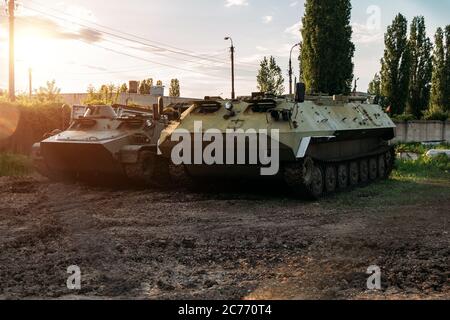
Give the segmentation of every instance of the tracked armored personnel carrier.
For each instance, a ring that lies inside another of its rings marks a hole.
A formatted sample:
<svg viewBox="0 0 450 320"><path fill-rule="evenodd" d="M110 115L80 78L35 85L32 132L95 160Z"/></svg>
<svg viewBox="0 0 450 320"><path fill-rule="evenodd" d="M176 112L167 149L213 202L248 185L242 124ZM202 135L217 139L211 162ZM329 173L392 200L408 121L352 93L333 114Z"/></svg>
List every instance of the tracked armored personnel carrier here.
<svg viewBox="0 0 450 320"><path fill-rule="evenodd" d="M154 180L155 174L160 171L161 163L156 151L158 140L161 132L168 124L168 117L162 114L163 107L161 99L160 105L152 110L137 107L117 106L73 106L72 121L69 128L64 131L56 131L48 135L45 140L34 145L32 155L36 169L43 175L53 180L70 180L74 179L100 181L111 178L125 178L137 183L151 184Z"/></svg>
<svg viewBox="0 0 450 320"><path fill-rule="evenodd" d="M207 99L195 102L182 116L178 125L169 127L163 131L160 141L159 150L177 169L172 175L176 176L182 172L185 177L194 179L204 177L216 179L220 177L230 178L257 177L283 180L296 194L316 198L342 190L388 177L394 165L394 150L388 143L395 135L395 125L379 105L369 104L365 97L323 96L305 96L305 86L298 83L296 96L277 97L256 93L249 97L242 97L234 101L217 99Z"/></svg>

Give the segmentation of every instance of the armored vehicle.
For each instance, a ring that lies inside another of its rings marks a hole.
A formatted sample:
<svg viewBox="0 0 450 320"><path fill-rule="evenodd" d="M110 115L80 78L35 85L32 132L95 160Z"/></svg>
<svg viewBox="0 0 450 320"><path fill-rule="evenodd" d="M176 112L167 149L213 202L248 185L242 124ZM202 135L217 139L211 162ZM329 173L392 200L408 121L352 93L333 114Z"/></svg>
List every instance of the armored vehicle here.
<svg viewBox="0 0 450 320"><path fill-rule="evenodd" d="M99 181L108 178L119 178L124 177L134 182L148 184L152 183L156 172L161 171L158 167L161 163L156 151L158 140L161 132L166 126L169 120L167 116L163 115L162 98L157 108L155 105L152 110L144 108L121 106L73 106L72 120L68 129L64 131L56 131L48 135L45 140L33 146L32 155L36 169L43 175L53 180L92 179Z"/></svg>
<svg viewBox="0 0 450 320"><path fill-rule="evenodd" d="M167 158L171 159L173 166L177 168L173 176L182 173L186 177L193 179L204 177L214 178L221 177L262 177L283 180L297 194L317 198L334 192L388 177L394 165L394 150L388 143L395 135L395 125L379 105L369 104L366 97L352 96L305 96L305 85L298 83L295 96L278 97L257 93L231 101L217 98L194 102L182 115L179 124L167 127L162 133L158 150Z"/></svg>

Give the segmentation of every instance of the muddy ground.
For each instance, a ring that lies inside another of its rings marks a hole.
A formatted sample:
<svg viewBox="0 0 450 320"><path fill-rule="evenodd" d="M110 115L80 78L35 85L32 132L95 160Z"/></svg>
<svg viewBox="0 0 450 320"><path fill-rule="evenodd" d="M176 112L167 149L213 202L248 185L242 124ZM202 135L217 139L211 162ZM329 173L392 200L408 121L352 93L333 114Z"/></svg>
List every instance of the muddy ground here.
<svg viewBox="0 0 450 320"><path fill-rule="evenodd" d="M449 272L450 241L448 220L450 209L450 188L441 189L439 201L403 201L394 205L385 203L383 196L369 188L355 190L341 202L340 195L320 202L307 202L291 198L281 188L277 192L219 191L190 192L183 190L123 190L51 183L36 176L20 178L0 178L0 298L107 298L172 299L450 299ZM70 264L79 266L82 273L82 288L78 291L67 290L67 268ZM381 268L382 291L368 291L366 269L374 264ZM421 195L410 193L411 199Z"/></svg>

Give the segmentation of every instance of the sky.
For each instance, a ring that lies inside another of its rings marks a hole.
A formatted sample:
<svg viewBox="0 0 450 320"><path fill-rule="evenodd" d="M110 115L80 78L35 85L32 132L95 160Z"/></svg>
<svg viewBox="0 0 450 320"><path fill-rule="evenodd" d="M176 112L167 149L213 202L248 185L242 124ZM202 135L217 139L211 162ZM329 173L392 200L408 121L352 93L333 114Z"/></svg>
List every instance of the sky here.
<svg viewBox="0 0 450 320"><path fill-rule="evenodd" d="M181 85L181 95L185 97L198 97L218 95L229 97L231 92L229 41L224 40L224 36L232 36L236 50L236 95L247 95L256 90L256 77L259 61L265 56L273 55L284 72L286 92L288 80L287 74L290 48L301 40L299 29L304 12L304 0L129 0L125 1L113 0L106 1L92 0L22 0L18 2L16 25L16 88L18 92L28 92L28 69L32 69L34 89L45 85L47 81L54 79L63 93L86 92L88 85L99 86L106 83L120 84L132 80L151 78L169 85L172 78L179 78ZM383 36L387 26L400 11L410 22L415 15L423 15L426 20L428 35L432 38L437 27L450 24L450 0L431 1L423 0L353 0L352 23L356 48L354 63L355 78L359 78L358 90L365 91L374 74L379 71L384 48ZM8 88L8 22L4 7L0 12L0 88ZM294 75L298 73L297 48L294 52Z"/></svg>

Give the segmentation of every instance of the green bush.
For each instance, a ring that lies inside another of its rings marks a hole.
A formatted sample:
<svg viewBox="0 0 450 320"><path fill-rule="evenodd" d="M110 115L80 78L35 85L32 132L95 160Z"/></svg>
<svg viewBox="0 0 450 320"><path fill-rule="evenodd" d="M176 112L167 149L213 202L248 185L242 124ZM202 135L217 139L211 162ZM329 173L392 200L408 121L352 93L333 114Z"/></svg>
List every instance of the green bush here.
<svg viewBox="0 0 450 320"><path fill-rule="evenodd" d="M421 156L416 160L397 160L397 175L406 177L411 176L421 178L426 178L437 177L442 178L448 176L450 173L450 158L444 154L434 157Z"/></svg>
<svg viewBox="0 0 450 320"><path fill-rule="evenodd" d="M449 119L450 119L450 114L449 112L445 112L438 110L429 110L424 113L424 119L427 120L445 121Z"/></svg>
<svg viewBox="0 0 450 320"><path fill-rule="evenodd" d="M8 153L0 154L0 176L20 176L28 174L32 172L32 164L30 159L26 156Z"/></svg>
<svg viewBox="0 0 450 320"><path fill-rule="evenodd" d="M402 114L400 115L395 115L391 117L392 120L396 122L402 122L416 120L416 118L411 114Z"/></svg>

